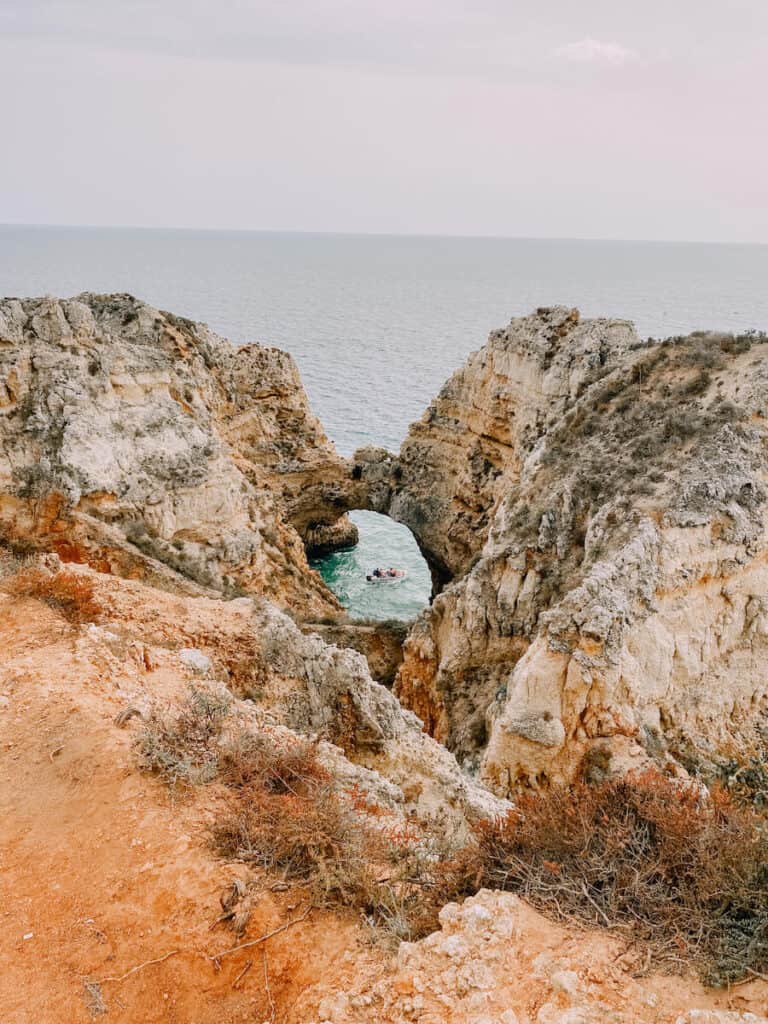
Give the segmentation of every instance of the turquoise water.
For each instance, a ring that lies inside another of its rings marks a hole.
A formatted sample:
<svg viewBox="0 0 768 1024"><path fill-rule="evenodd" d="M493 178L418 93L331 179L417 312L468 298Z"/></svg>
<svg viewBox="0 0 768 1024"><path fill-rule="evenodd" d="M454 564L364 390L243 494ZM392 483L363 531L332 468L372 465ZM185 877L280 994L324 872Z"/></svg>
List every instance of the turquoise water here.
<svg viewBox="0 0 768 1024"><path fill-rule="evenodd" d="M448 375L485 341L489 331L540 305L577 305L585 316L619 316L635 320L641 335L663 336L701 328L728 329L768 328L768 246L504 239L483 239L17 227L0 227L0 295L74 294L80 291L128 291L162 308L202 321L239 344L257 340L287 349L297 360L312 406L341 452L347 456L364 443L398 449L409 423L419 417ZM411 586L365 588L362 577L371 564L403 564L412 554L407 533L388 521L364 519L361 547L321 566L327 579L346 599L353 614L409 617L418 597ZM386 402L370 400L373 394L387 394ZM417 600L426 601L427 586Z"/></svg>
<svg viewBox="0 0 768 1024"><path fill-rule="evenodd" d="M354 512L350 516L359 528L360 540L357 546L311 562L320 572L342 602L356 617L383 619L390 618L411 619L428 603L431 589L430 573L409 530L405 527L377 514L368 512ZM377 566L385 569L391 566L407 570L405 579L384 583L368 583L364 576Z"/></svg>

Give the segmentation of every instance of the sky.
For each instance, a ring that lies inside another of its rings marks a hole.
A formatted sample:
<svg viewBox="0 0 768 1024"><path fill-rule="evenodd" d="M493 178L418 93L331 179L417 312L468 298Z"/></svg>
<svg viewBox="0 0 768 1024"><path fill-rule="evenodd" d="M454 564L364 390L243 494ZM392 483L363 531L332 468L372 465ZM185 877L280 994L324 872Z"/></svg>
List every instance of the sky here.
<svg viewBox="0 0 768 1024"><path fill-rule="evenodd" d="M232 229L768 242L768 3L764 0L579 0L125 0L0 0L0 223L71 224Z"/></svg>

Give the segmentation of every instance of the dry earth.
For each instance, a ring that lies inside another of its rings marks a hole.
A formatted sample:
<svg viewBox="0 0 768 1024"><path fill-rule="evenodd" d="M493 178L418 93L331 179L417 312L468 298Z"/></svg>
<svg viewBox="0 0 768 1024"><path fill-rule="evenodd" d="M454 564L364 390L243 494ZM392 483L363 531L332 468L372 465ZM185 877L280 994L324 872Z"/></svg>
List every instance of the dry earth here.
<svg viewBox="0 0 768 1024"><path fill-rule="evenodd" d="M369 941L369 933L354 919L319 910L267 942L222 959L219 971L212 958L237 942L230 933L210 927L219 912L219 895L231 880L248 874L243 865L222 862L209 851L205 826L217 798L216 787L207 787L192 798L172 800L159 782L138 772L132 745L132 727L118 728L113 719L125 707L177 701L194 675L179 658L179 647L191 629L208 630L208 652L230 659L233 634L226 624L232 613L223 602L182 599L80 568L121 614L107 623L73 627L60 613L39 600L0 595L3 660L0 669L0 778L2 921L0 932L0 1018L4 1024L85 1022L104 1014L107 1021L196 1023L274 1020L288 1024L324 1021L511 1024L643 1021L670 1024L692 1008L758 1012L768 1004L768 984L757 981L720 994L706 994L693 979L637 978L638 957L622 940L552 924L509 895L481 893L461 909L451 905L443 913L443 931L415 945L404 945L396 957ZM307 902L301 889L270 892L274 879L263 878L245 942L300 916ZM250 960L252 965L235 988L236 979ZM704 1024L710 1017L681 1017Z"/></svg>

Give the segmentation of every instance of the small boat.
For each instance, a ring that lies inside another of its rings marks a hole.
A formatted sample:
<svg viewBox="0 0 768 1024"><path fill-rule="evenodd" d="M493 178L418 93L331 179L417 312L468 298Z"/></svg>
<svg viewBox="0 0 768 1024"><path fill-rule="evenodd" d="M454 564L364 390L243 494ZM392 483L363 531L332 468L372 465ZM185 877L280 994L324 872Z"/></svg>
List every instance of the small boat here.
<svg viewBox="0 0 768 1024"><path fill-rule="evenodd" d="M391 568L385 570L381 569L375 569L366 575L366 581L370 583L387 583L391 584L401 582L407 577L407 571L403 569Z"/></svg>

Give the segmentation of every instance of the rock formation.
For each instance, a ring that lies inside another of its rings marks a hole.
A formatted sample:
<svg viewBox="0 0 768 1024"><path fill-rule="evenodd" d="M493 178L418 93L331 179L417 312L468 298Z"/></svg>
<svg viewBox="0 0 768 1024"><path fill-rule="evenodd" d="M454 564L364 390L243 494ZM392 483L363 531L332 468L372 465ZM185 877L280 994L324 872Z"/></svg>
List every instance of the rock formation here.
<svg viewBox="0 0 768 1024"><path fill-rule="evenodd" d="M390 843L370 847L370 892L390 884L390 935L409 934L403 900L437 891L434 873L472 847L518 786L567 782L586 770L606 774L655 758L677 771L680 758L714 753L757 736L768 704L766 575L765 338L705 334L645 344L624 321L586 321L569 309L542 309L500 331L446 385L397 455L366 448L350 464L338 457L309 408L291 357L256 345L235 349L207 329L124 296L84 295L71 300L0 301L0 814L7 828L0 838L5 900L0 1000L9 1019L86 1020L115 1009L131 1020L282 1019L288 1024L394 1024L419 1019L437 1024L732 1023L763 1024L764 974L740 980L738 992L708 993L688 975L674 982L654 974L623 935L548 921L513 894L478 891L478 874L462 884L476 895L441 910L441 930L390 955L369 943L370 900L333 912L315 902L309 876L268 858L260 846L211 851L212 825L222 807L251 808L256 789L235 804L221 756L271 743L288 759L303 745L312 749L314 779L346 812L344 836L367 830ZM400 659L398 628L341 622L339 605L307 563L306 552L354 542L346 511L359 506L385 512L409 525L432 567L436 596L406 639L394 695L370 676L390 680ZM140 773L141 728L179 771L210 750L202 711L178 751L157 722L192 693L227 707L216 769L187 801L171 802L159 783ZM288 806L304 829L307 803L279 773L260 776L265 806ZM219 932L221 886L248 893L249 909L234 937ZM453 751L483 778L461 771ZM410 858L432 865L422 878Z"/></svg>
<svg viewBox="0 0 768 1024"><path fill-rule="evenodd" d="M304 622L301 626L303 633L316 633L327 643L335 646L354 649L365 656L372 679L391 688L403 659L403 644L409 630L409 623L394 620L380 622L322 623Z"/></svg>
<svg viewBox="0 0 768 1024"><path fill-rule="evenodd" d="M339 603L307 565L303 543L328 546L354 542L357 533L339 506L349 472L310 411L293 359L282 351L253 344L237 349L202 325L157 310L126 295L104 296L85 294L71 300L40 299L0 301L0 533L8 542L54 550L65 560L86 561L97 567L178 587L188 580L200 587L228 593L257 592L309 616L335 613Z"/></svg>
<svg viewBox="0 0 768 1024"><path fill-rule="evenodd" d="M371 504L409 525L444 588L417 622L407 642L395 690L436 736L470 763L482 758L482 776L501 794L519 785L574 779L591 750L623 767L672 751L725 749L753 738L768 704L768 576L766 572L766 391L768 356L764 337L705 334L642 343L628 321L581 321L577 311L554 307L511 322L457 372L407 437L399 459L369 451L358 453L355 476L371 484Z"/></svg>

